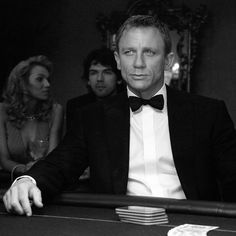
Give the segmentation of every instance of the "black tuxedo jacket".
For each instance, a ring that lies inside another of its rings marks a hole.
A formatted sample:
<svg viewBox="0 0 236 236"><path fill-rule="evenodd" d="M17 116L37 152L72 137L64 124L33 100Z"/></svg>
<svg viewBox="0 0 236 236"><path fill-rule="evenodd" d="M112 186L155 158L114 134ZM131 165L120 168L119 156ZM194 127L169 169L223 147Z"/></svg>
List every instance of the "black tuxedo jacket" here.
<svg viewBox="0 0 236 236"><path fill-rule="evenodd" d="M91 103L96 102L96 95L92 93L88 93L71 99L67 101L66 108L66 124L67 130L71 128L72 128L73 120L77 109L78 109L86 105Z"/></svg>
<svg viewBox="0 0 236 236"><path fill-rule="evenodd" d="M176 91L167 87L167 99L168 113L170 137L174 161L181 184L187 199L200 200L215 200L236 201L236 134L233 123L226 109L224 102L212 99ZM44 196L52 195L63 189L67 184L78 179L78 177L89 164L91 175L91 186L94 192L98 193L121 194L126 194L129 163L129 124L130 110L128 104L127 93L123 92L106 101L93 103L83 108L77 112L75 121L71 130L66 134L64 139L60 145L47 157L45 161L40 161L27 173L36 179L38 185Z"/></svg>

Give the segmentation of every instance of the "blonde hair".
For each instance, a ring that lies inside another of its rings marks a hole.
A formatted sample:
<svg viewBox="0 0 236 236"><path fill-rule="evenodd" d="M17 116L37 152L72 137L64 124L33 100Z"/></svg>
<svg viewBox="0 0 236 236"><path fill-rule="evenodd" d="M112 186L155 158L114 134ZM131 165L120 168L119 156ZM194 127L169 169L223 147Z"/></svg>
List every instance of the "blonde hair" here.
<svg viewBox="0 0 236 236"><path fill-rule="evenodd" d="M21 128L27 119L27 114L26 114L28 106L28 102L24 100L24 95L25 85L27 85L29 81L29 76L31 71L34 66L39 65L45 67L48 71L50 75L52 73L53 67L51 62L46 56L40 55L38 56L34 56L20 62L12 69L8 78L6 86L3 92L3 97L4 101L3 102L6 106L7 119L17 128ZM43 101L39 101L36 108L36 113L35 115L38 120L49 120L51 115L53 102L51 96L47 100Z"/></svg>

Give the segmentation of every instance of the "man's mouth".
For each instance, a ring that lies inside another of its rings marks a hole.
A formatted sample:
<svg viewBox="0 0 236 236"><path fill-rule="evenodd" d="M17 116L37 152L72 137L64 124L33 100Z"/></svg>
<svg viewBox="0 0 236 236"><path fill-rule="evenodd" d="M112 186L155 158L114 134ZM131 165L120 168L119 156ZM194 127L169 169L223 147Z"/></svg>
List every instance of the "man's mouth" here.
<svg viewBox="0 0 236 236"><path fill-rule="evenodd" d="M105 86L96 86L96 89L103 90L101 89L105 89Z"/></svg>
<svg viewBox="0 0 236 236"><path fill-rule="evenodd" d="M142 78L147 76L147 74L131 74L131 75L133 78L142 79Z"/></svg>

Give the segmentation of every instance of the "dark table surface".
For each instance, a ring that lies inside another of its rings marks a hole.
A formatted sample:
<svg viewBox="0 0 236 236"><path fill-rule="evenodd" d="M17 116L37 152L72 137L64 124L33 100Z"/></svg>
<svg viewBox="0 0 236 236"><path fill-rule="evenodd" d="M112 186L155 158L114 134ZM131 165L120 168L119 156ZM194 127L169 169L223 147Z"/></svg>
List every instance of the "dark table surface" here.
<svg viewBox="0 0 236 236"><path fill-rule="evenodd" d="M31 235L35 236L42 235L46 236L83 235L100 235L104 236L109 235L136 236L143 235L147 236L151 235L159 236L166 235L169 230L174 227L183 224L197 224L213 226L219 226L219 228L209 232L207 235L218 236L229 236L236 235L236 204L227 204L191 201L183 200L157 199L136 197L124 196L98 195L88 194L78 194L68 193L60 196L52 203L43 207L42 209L33 209L33 217L11 215L6 212L2 203L0 205L0 235L6 236L9 235ZM115 207L127 205L143 205L161 207L166 207L169 223L160 225L146 226L121 222L115 212ZM230 209L230 213L224 210Z"/></svg>

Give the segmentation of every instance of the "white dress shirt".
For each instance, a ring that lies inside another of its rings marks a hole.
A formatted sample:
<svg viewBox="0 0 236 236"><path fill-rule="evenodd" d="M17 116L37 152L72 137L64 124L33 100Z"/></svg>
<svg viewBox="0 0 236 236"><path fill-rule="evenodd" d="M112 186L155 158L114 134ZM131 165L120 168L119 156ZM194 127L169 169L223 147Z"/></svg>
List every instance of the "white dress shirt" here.
<svg viewBox="0 0 236 236"><path fill-rule="evenodd" d="M174 163L173 158L170 140L168 120L167 105L166 86L164 85L155 95L162 94L164 98L164 107L162 111L155 109L148 105L143 106L138 110L134 112L130 111L130 149L129 170L127 190L127 195L135 195L150 196L183 199L187 199L182 189L176 170ZM136 95L128 89L128 96L136 96Z"/></svg>

